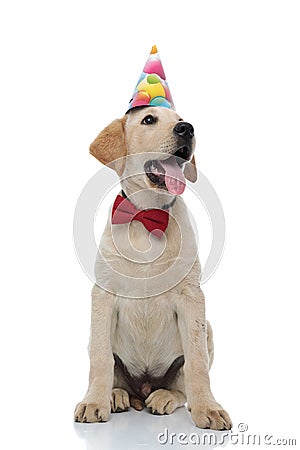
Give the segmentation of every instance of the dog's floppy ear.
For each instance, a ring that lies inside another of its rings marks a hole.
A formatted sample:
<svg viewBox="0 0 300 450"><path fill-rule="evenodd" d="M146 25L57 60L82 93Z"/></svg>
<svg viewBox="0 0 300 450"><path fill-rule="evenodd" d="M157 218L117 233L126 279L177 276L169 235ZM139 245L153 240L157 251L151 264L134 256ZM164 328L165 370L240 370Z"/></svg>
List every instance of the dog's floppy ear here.
<svg viewBox="0 0 300 450"><path fill-rule="evenodd" d="M126 120L126 115L121 119L115 120L102 131L92 143L90 146L90 153L103 164L107 165L121 175L124 169L126 152L125 133L124 127ZM121 158L121 160L117 159Z"/></svg>
<svg viewBox="0 0 300 450"><path fill-rule="evenodd" d="M184 170L184 174L185 178L192 182L196 182L197 178L197 171L195 159L194 155L193 154L192 160L186 164Z"/></svg>

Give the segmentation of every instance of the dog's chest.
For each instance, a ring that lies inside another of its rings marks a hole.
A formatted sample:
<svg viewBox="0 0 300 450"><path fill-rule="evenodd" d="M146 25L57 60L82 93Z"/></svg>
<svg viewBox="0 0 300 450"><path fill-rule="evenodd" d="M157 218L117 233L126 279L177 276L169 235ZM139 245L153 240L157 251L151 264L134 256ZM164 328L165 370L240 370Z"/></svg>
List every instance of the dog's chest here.
<svg viewBox="0 0 300 450"><path fill-rule="evenodd" d="M197 247L194 234L184 207L178 204L176 210L174 207L174 218L170 214L169 223L164 236L160 239L149 234L141 222L135 221L129 224L117 224L107 226L101 241L95 269L97 284L110 292L127 297L139 297L144 298L161 294L170 290L185 278L190 272L197 258Z"/></svg>
<svg viewBox="0 0 300 450"><path fill-rule="evenodd" d="M113 352L119 356L131 374L137 376L146 372L150 373L154 376L162 376L178 356L182 354L182 349L176 315L172 309L170 299L166 294L162 297L142 299L142 300L121 298L118 301L118 310L116 323L112 338L113 346Z"/></svg>

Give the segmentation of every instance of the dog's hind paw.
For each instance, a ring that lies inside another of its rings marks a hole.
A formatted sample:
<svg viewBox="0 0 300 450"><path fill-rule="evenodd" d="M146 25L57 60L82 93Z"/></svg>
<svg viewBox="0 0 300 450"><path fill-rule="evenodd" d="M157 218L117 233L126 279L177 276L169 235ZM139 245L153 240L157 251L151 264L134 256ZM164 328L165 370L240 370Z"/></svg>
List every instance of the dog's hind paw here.
<svg viewBox="0 0 300 450"><path fill-rule="evenodd" d="M145 401L146 406L151 410L152 414L157 414L161 415L166 414L171 414L177 408L183 406L186 400L184 394L179 391L163 389L158 389L150 394Z"/></svg>
<svg viewBox="0 0 300 450"><path fill-rule="evenodd" d="M130 406L129 393L128 395L127 391L121 388L113 388L112 390L111 403L111 412L122 412L128 410Z"/></svg>

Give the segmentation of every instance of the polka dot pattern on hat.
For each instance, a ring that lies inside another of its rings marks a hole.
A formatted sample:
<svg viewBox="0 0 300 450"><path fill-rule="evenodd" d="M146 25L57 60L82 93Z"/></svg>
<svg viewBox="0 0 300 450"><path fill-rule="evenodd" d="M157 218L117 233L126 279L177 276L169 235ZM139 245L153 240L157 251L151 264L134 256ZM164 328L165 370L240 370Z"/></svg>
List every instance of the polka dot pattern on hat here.
<svg viewBox="0 0 300 450"><path fill-rule="evenodd" d="M153 46L147 61L135 89L131 100L129 104L129 110L135 107L142 106L160 106L175 110L174 104L166 79L164 71L156 46Z"/></svg>

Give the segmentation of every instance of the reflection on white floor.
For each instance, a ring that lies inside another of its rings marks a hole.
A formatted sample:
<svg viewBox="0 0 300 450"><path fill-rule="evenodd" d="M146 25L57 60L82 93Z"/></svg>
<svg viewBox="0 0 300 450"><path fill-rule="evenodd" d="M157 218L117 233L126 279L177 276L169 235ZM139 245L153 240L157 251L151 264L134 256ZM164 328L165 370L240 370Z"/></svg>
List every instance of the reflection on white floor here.
<svg viewBox="0 0 300 450"><path fill-rule="evenodd" d="M101 449L108 450L131 450L144 448L154 450L168 448L176 449L197 448L207 449L226 445L228 440L227 436L227 432L217 432L210 430L202 430L198 428L193 424L189 413L185 407L177 409L172 415L157 416L151 414L146 410L139 412L131 409L130 411L111 415L110 421L106 423L88 424L74 423L74 428L77 436L85 442L86 450L97 450ZM175 432L175 436L171 434Z"/></svg>

